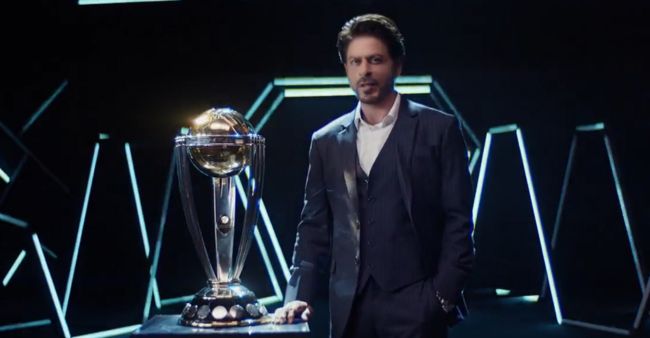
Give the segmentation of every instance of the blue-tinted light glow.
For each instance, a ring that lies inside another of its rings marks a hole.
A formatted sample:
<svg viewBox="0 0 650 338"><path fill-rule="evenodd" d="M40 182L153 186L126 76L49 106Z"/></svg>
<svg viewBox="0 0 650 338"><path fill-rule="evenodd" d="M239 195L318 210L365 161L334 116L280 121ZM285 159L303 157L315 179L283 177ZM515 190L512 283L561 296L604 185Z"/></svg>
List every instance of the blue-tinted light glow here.
<svg viewBox="0 0 650 338"><path fill-rule="evenodd" d="M525 174L532 206L540 244L541 247L548 280L554 307L557 324L562 324L562 315L555 285L555 280L550 261L550 254L548 251L543 227L539 211L531 173L528 162L527 155L521 129L517 128L516 133Z"/></svg>
<svg viewBox="0 0 650 338"><path fill-rule="evenodd" d="M2 326L0 326L0 332L4 332L9 331L18 330L36 327L50 325L51 321L48 319L43 319L45 320L40 320L21 323L10 324Z"/></svg>
<svg viewBox="0 0 650 338"><path fill-rule="evenodd" d="M110 139L110 135L106 133L100 133L98 137L100 141L101 140L105 140Z"/></svg>
<svg viewBox="0 0 650 338"><path fill-rule="evenodd" d="M21 251L5 276L3 280L3 286L5 286L6 287L17 270L24 259L26 255L26 251L25 250L21 250Z"/></svg>
<svg viewBox="0 0 650 338"><path fill-rule="evenodd" d="M495 292L497 296L507 296L511 294L511 290L503 289L495 289Z"/></svg>
<svg viewBox="0 0 650 338"><path fill-rule="evenodd" d="M267 250L261 236L257 225L254 230L254 235L264 262L266 270L273 287L276 296L282 299L282 293L279 286L276 274L270 261ZM244 208L248 208L248 202L244 188L238 175L235 180L237 191Z"/></svg>
<svg viewBox="0 0 650 338"><path fill-rule="evenodd" d="M607 135L604 135L604 140L607 152L611 170L614 181L620 208L626 229L628 240L632 254L640 287L642 294L645 290L645 282L635 241L629 219L620 182L612 149L611 144Z"/></svg>
<svg viewBox="0 0 650 338"><path fill-rule="evenodd" d="M6 214L0 213L0 221L4 221L5 222L22 228L26 228L28 227L28 223L27 222L8 215Z"/></svg>
<svg viewBox="0 0 650 338"><path fill-rule="evenodd" d="M260 106L264 100L268 97L273 88L273 83L269 83L258 97L245 115L246 120L250 120L251 118Z"/></svg>
<svg viewBox="0 0 650 338"><path fill-rule="evenodd" d="M162 299L161 301L161 305L163 306L191 301L194 297L194 295L186 295L188 296L183 296L174 298Z"/></svg>
<svg viewBox="0 0 650 338"><path fill-rule="evenodd" d="M515 124L508 124L510 125L506 125L494 127L490 128L489 133L493 134L497 134L511 132L516 131L518 128L519 127Z"/></svg>
<svg viewBox="0 0 650 338"><path fill-rule="evenodd" d="M276 97L276 98L272 105L271 106L263 116L255 128L256 132L260 133L260 131L268 121L272 115L278 107L284 98L286 93L282 92Z"/></svg>
<svg viewBox="0 0 650 338"><path fill-rule="evenodd" d="M142 326L140 324L134 325L98 332L87 334L76 336L73 338L99 338L112 337L120 335L124 335L133 332Z"/></svg>
<svg viewBox="0 0 650 338"><path fill-rule="evenodd" d="M476 148L470 157L469 170L470 175L474 173L473 172L475 168L477 162L480 157L481 153L481 149L480 148Z"/></svg>
<svg viewBox="0 0 650 338"><path fill-rule="evenodd" d="M529 295L525 296L522 296L522 299L527 302L531 302L534 303L539 301L539 295Z"/></svg>
<svg viewBox="0 0 650 338"><path fill-rule="evenodd" d="M9 175L1 168L0 169L0 179L2 179L5 183L9 183L10 181L11 180Z"/></svg>
<svg viewBox="0 0 650 338"><path fill-rule="evenodd" d="M45 259L39 239L35 232L32 236L33 243L44 275L55 310L64 337L69 338L70 334L64 314L62 310L56 290L54 286L50 272Z"/></svg>
<svg viewBox="0 0 650 338"><path fill-rule="evenodd" d="M274 85L279 86L329 86L348 85L349 83L347 77L296 77L294 78L276 78L273 82ZM401 76L396 79L395 84L432 84L432 77L427 75L428 76Z"/></svg>
<svg viewBox="0 0 650 338"><path fill-rule="evenodd" d="M68 82L67 80L64 80L48 99L42 103L40 107L37 110L23 126L21 132L24 134L31 126L42 114L63 90L67 86Z"/></svg>
<svg viewBox="0 0 650 338"><path fill-rule="evenodd" d="M593 124L577 126L576 129L576 131L597 131L604 130L605 128L605 124L601 122Z"/></svg>
<svg viewBox="0 0 650 338"><path fill-rule="evenodd" d="M476 230L477 217L481 200L482 191L485 178L485 173L488 163L489 156L491 145L492 134L489 131L486 135L485 143L484 144L485 146L482 157L477 184L473 205L472 216L474 227L472 234L472 237Z"/></svg>
<svg viewBox="0 0 650 338"><path fill-rule="evenodd" d="M142 239L145 253L146 257L148 258L150 253L150 249L147 231L143 213L139 190L133 162L132 155L129 143L125 143L124 147L130 176L131 184L135 202Z"/></svg>
<svg viewBox="0 0 650 338"><path fill-rule="evenodd" d="M99 151L99 143L96 143L94 149L92 160L84 198L77 234L73 251L72 259L63 302L63 314L67 313L67 309L71 290L78 257L78 254L84 227L88 207L89 199L92 188Z"/></svg>

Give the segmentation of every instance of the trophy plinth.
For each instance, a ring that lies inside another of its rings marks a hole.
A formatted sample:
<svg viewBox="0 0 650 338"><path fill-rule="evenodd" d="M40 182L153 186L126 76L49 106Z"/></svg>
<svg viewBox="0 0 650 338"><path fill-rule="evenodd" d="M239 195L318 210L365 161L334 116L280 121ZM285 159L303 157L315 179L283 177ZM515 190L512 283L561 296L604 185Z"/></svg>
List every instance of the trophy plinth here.
<svg viewBox="0 0 650 338"><path fill-rule="evenodd" d="M257 220L257 211L262 188L264 163L264 138L254 132L250 124L242 115L231 109L210 109L196 118L188 134L176 138L176 159L182 203L189 231L202 266L208 278L207 286L198 292L190 303L186 304L179 320L180 325L196 327L220 327L253 325L270 322L266 308L257 301L256 295L241 284L239 278L250 247ZM215 264L212 266L199 224L193 196L189 162L199 171L212 179L214 208L213 219L213 230L215 238ZM235 224L235 178L246 170L248 185L246 195L246 210L242 224L241 237L235 263L233 259Z"/></svg>
<svg viewBox="0 0 650 338"><path fill-rule="evenodd" d="M191 303L188 303L183 310L179 321L181 325L196 327L222 327L254 325L271 322L267 310L264 305L259 303L254 293L249 290L238 282L233 281L228 283L222 283L208 282L208 286L199 291L194 297Z"/></svg>

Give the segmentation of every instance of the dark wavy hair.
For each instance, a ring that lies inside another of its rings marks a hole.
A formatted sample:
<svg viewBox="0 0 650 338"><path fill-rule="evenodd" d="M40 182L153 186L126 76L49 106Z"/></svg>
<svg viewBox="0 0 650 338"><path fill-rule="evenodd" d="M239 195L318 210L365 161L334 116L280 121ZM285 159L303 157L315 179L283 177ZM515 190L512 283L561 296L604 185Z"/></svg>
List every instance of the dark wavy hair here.
<svg viewBox="0 0 650 338"><path fill-rule="evenodd" d="M404 38L393 20L385 16L378 14L364 14L353 18L345 23L338 34L337 43L336 45L341 63L345 64L347 49L349 44L355 37L364 36L372 36L382 41L387 46L390 56L397 62L402 62L405 55L405 49Z"/></svg>

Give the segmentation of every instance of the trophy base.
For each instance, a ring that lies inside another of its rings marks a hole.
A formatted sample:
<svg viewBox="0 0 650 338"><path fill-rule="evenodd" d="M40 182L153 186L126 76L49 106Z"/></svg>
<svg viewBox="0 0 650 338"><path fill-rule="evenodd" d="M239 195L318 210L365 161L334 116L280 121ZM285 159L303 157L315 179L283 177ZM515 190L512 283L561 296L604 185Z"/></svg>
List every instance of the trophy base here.
<svg viewBox="0 0 650 338"><path fill-rule="evenodd" d="M259 303L254 293L249 290L238 282L220 283L208 281L208 286L199 291L194 297L191 303L187 303L182 312L179 321L179 325L204 328L211 328L245 326L258 325L272 322L272 317L268 315L268 312L264 305Z"/></svg>

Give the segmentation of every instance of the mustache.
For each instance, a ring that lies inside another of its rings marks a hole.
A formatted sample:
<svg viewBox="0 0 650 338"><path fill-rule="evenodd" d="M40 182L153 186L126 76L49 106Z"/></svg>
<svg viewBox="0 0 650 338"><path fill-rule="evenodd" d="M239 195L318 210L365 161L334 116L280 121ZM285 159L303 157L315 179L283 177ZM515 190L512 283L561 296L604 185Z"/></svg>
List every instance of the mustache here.
<svg viewBox="0 0 650 338"><path fill-rule="evenodd" d="M365 77L358 80L357 83L358 86L365 85L377 85L378 83L377 81L371 78Z"/></svg>

